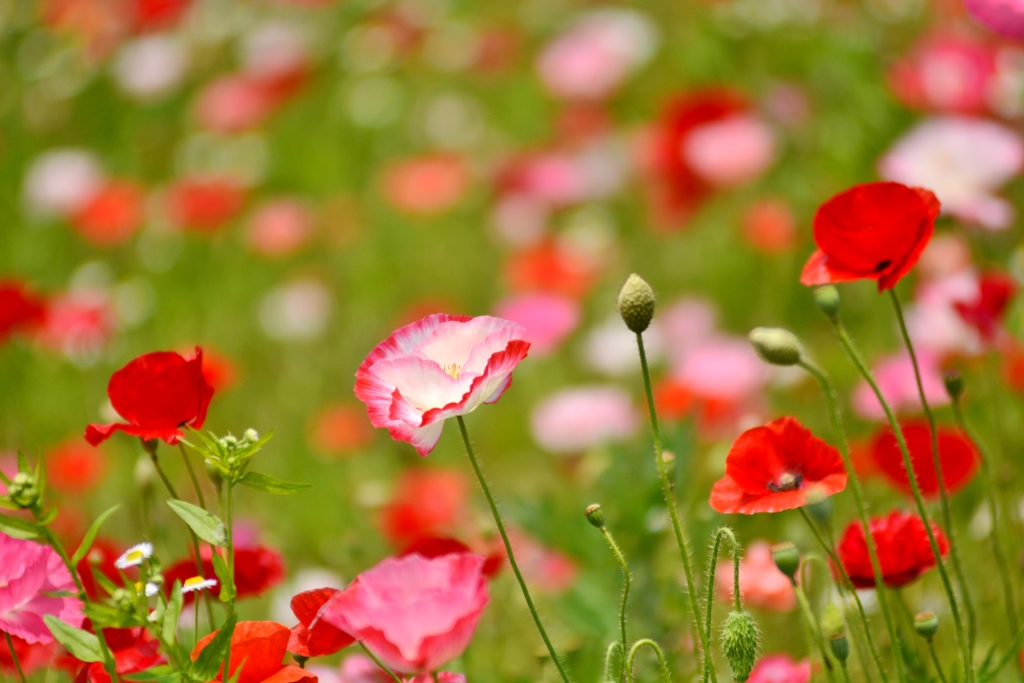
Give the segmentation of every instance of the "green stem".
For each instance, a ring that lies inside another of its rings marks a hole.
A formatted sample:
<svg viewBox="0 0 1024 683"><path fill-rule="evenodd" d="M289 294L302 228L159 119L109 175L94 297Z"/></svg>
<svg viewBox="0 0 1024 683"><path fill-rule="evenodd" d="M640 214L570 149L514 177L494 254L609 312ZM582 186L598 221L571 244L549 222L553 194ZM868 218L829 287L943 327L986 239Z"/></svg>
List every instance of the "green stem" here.
<svg viewBox="0 0 1024 683"><path fill-rule="evenodd" d="M627 608L631 582L631 575L625 557L611 533L606 527L602 526L600 530L617 560L623 573L624 587L620 610L621 646L624 654L628 648L627 625ZM623 657L623 664L620 679L625 683L626 672L625 667L625 660Z"/></svg>
<svg viewBox="0 0 1024 683"><path fill-rule="evenodd" d="M624 673L625 671L626 652L623 650L620 642L616 641L609 644L605 654L603 672L603 681L606 683L611 683L612 679L610 674L611 670L611 663L614 652L618 649L621 654L621 667Z"/></svg>
<svg viewBox="0 0 1024 683"><path fill-rule="evenodd" d="M3 632L10 652L11 657L21 683L27 683L26 677L23 671L11 637L9 633Z"/></svg>
<svg viewBox="0 0 1024 683"><path fill-rule="evenodd" d="M200 507L205 510L206 506L205 500L198 479L191 463L188 457L183 443L179 441L179 450L193 485Z"/></svg>
<svg viewBox="0 0 1024 683"><path fill-rule="evenodd" d="M969 663L968 646L957 602L954 596L952 585L923 499L906 442L900 426L888 402L883 395L866 363L860 354L842 323L836 320L833 324L838 337L847 354L868 383L883 409L897 441L918 513L923 522L950 607L968 683L974 683L975 673Z"/></svg>
<svg viewBox="0 0 1024 683"><path fill-rule="evenodd" d="M933 639L928 637L928 648L933 664L942 683L948 683L947 679L934 647Z"/></svg>
<svg viewBox="0 0 1024 683"><path fill-rule="evenodd" d="M716 673L705 635L701 627L701 616L697 597L698 595L686 541L683 533L672 485L669 479L667 468L663 455L663 447L653 394L651 379L642 335L638 332L636 335L647 401L660 480L683 565L693 617L693 624L699 640L703 657L707 664L705 668L710 670L711 682L717 683Z"/></svg>
<svg viewBox="0 0 1024 683"><path fill-rule="evenodd" d="M933 463L940 496L941 512L949 543L949 552L967 619L967 634L966 665L969 670L973 670L972 656L976 639L977 619L960 558L946 484L941 463L936 420L926 397L919 365L914 347L907 329L901 305L893 288L889 292L904 343L911 359L918 391L922 407L929 425Z"/></svg>
<svg viewBox="0 0 1024 683"><path fill-rule="evenodd" d="M477 478L488 502L494 519L504 544L510 565L513 570L536 626L559 673L564 683L572 683L544 627L514 556L513 549L502 521L494 498L487 483L472 447L463 417L458 415L457 420L466 449Z"/></svg>
<svg viewBox="0 0 1024 683"><path fill-rule="evenodd" d="M884 581L875 540L871 532L863 490L849 451L848 443L839 410L837 390L825 371L809 360L804 359L799 364L818 381L823 391L830 420L839 451L844 462L866 543L875 581L875 588L881 610L895 655L897 677L900 683L905 683L907 679L901 652L902 646L897 634L890 609L888 594ZM877 665L883 680L887 680L878 651L873 642L870 627L865 618L865 630ZM863 616L863 608L857 596L857 604ZM842 567L842 563L836 562L837 566ZM852 594L857 595L855 589Z"/></svg>
<svg viewBox="0 0 1024 683"><path fill-rule="evenodd" d="M832 664L827 653L827 646L824 640L820 627L814 614L809 601L802 587L794 579L793 584L803 615L813 639L816 643L821 655L823 666L828 680L834 683L834 677Z"/></svg>
<svg viewBox="0 0 1024 683"><path fill-rule="evenodd" d="M359 640L359 644L362 649L374 662L377 666L391 677L395 683L404 683L401 678L400 678L389 668L370 650Z"/></svg>
<svg viewBox="0 0 1024 683"><path fill-rule="evenodd" d="M850 683L850 679L848 669L845 661L840 661L840 671L841 669L843 679L845 683Z"/></svg>
<svg viewBox="0 0 1024 683"><path fill-rule="evenodd" d="M650 639L640 639L631 648L627 660L627 668L631 682L635 683L635 677L634 666L636 654L644 646L650 647L655 653L659 663L664 683L671 683L671 676L663 653L659 645L654 641Z"/></svg>
<svg viewBox="0 0 1024 683"><path fill-rule="evenodd" d="M234 583L235 574L234 569L233 531L232 514L232 494L233 484L230 480L227 484L224 499L224 508L226 539L228 577L232 584L228 593L229 597L227 604L229 620L235 613L235 599L236 589ZM230 677L230 646L225 656L223 672L226 674L222 680L228 681Z"/></svg>
<svg viewBox="0 0 1024 683"><path fill-rule="evenodd" d="M739 581L740 561L740 548L734 533L727 527L721 527L715 533L705 590L706 615L705 624L705 642L709 648L712 642L712 610L714 601L713 596L717 559L722 537L726 536L731 541L733 554L733 592L734 606L737 611L742 611L741 594ZM703 671L702 680L707 683L710 673L709 663L711 659L710 652L706 651L704 659L705 664Z"/></svg>

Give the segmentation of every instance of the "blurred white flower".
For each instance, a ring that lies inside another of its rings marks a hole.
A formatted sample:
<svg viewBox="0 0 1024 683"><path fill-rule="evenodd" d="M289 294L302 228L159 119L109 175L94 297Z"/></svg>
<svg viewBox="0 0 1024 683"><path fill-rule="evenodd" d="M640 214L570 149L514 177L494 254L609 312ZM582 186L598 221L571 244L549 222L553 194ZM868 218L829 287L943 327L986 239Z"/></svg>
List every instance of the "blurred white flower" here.
<svg viewBox="0 0 1024 683"><path fill-rule="evenodd" d="M41 154L30 167L26 175L23 188L23 196L28 212L40 218L67 216L82 208L103 186L104 174L95 155L88 151L76 149L56 149Z"/></svg>
<svg viewBox="0 0 1024 683"><path fill-rule="evenodd" d="M741 185L752 180L768 169L775 159L775 134L771 127L755 115L744 113L734 115L698 126L685 137L681 153L688 166L700 177L713 186L727 188Z"/></svg>
<svg viewBox="0 0 1024 683"><path fill-rule="evenodd" d="M639 371L639 360L636 336L626 327L618 313L614 312L601 323L590 330L584 339L582 355L588 367L607 376L622 376ZM663 356L664 338L662 323L657 318L643 334L645 349L649 362L655 363Z"/></svg>
<svg viewBox="0 0 1024 683"><path fill-rule="evenodd" d="M308 38L297 26L277 21L270 21L256 26L247 33L241 46L241 61L245 71L252 75L262 77L273 77L291 74L304 70L308 63Z"/></svg>
<svg viewBox="0 0 1024 683"><path fill-rule="evenodd" d="M331 310L332 300L331 294L325 285L314 279L302 279L276 287L265 295L259 307L259 319L265 333L274 340L284 341L314 339L325 331Z"/></svg>
<svg viewBox="0 0 1024 683"><path fill-rule="evenodd" d="M169 93L180 83L185 72L187 57L186 50L179 38L172 35L160 34L139 38L125 43L119 51L112 64L113 76L118 86L127 93L141 99L154 99Z"/></svg>

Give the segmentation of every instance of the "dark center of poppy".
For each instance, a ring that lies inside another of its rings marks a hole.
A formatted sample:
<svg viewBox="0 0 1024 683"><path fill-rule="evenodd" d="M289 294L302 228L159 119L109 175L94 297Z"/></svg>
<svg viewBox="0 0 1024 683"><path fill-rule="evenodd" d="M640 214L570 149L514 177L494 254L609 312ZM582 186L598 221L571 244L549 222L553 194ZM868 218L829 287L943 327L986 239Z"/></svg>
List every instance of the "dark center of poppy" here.
<svg viewBox="0 0 1024 683"><path fill-rule="evenodd" d="M891 260L883 260L878 263L875 268L875 272L881 272L888 268L892 264Z"/></svg>
<svg viewBox="0 0 1024 683"><path fill-rule="evenodd" d="M766 487L770 491L774 493L797 490L802 486L803 480L802 474L797 473L793 474L788 472L784 472L777 482L768 482Z"/></svg>

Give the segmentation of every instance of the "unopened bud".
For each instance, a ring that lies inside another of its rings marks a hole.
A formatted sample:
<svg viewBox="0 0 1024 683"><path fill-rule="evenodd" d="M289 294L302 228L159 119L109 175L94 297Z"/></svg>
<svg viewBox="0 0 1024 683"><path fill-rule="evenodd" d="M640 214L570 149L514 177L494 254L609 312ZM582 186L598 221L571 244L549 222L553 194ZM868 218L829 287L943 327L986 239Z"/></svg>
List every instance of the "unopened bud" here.
<svg viewBox="0 0 1024 683"><path fill-rule="evenodd" d="M734 610L728 616L723 629L722 648L724 654L729 662L734 680L738 683L744 683L748 679L756 661L759 642L759 637L756 625L750 613L743 610Z"/></svg>
<svg viewBox="0 0 1024 683"><path fill-rule="evenodd" d="M30 474L23 472L19 472L13 479L8 488L8 496L12 502L22 508L32 508L38 503L40 495L37 487L33 478Z"/></svg>
<svg viewBox="0 0 1024 683"><path fill-rule="evenodd" d="M841 633L837 633L830 637L829 642L832 653L841 663L845 663L849 655L850 649L849 643L845 635Z"/></svg>
<svg viewBox="0 0 1024 683"><path fill-rule="evenodd" d="M939 623L937 616L931 612L918 613L914 618L914 627L916 632L923 637L930 640L934 636L938 629Z"/></svg>
<svg viewBox="0 0 1024 683"><path fill-rule="evenodd" d="M798 338L790 331L780 328L757 327L750 331L748 337L755 350L762 360L773 365L786 366L794 365L800 362L803 356L803 348Z"/></svg>
<svg viewBox="0 0 1024 683"><path fill-rule="evenodd" d="M256 443L259 439L259 434L255 429L249 428L244 432L243 437L244 440L250 443Z"/></svg>
<svg viewBox="0 0 1024 683"><path fill-rule="evenodd" d="M799 568L800 560L800 553L796 546L791 542L787 542L773 546L772 551L773 560L780 571L781 571L795 583L795 575Z"/></svg>
<svg viewBox="0 0 1024 683"><path fill-rule="evenodd" d="M205 462L205 468L209 478L216 488L220 488L222 484L223 480L221 473L215 465L209 462Z"/></svg>
<svg viewBox="0 0 1024 683"><path fill-rule="evenodd" d="M639 334L646 330L650 324L655 310L655 295L650 285L642 278L634 273L629 276L620 291L617 304L620 315L630 330Z"/></svg>
<svg viewBox="0 0 1024 683"><path fill-rule="evenodd" d="M964 387L963 378L960 372L954 369L947 372L944 376L944 382L946 390L949 395L954 402L960 398L963 392Z"/></svg>
<svg viewBox="0 0 1024 683"><path fill-rule="evenodd" d="M605 528L605 519L603 511L599 504L592 504L586 508L585 513L586 517L590 524L596 528L601 529Z"/></svg>
<svg viewBox="0 0 1024 683"><path fill-rule="evenodd" d="M840 296L837 288L833 285L825 285L814 289L813 296L815 303L820 310L833 322L837 322L840 305Z"/></svg>
<svg viewBox="0 0 1024 683"><path fill-rule="evenodd" d="M238 439L231 434L222 437L218 440L221 446L229 450L233 450L238 444Z"/></svg>

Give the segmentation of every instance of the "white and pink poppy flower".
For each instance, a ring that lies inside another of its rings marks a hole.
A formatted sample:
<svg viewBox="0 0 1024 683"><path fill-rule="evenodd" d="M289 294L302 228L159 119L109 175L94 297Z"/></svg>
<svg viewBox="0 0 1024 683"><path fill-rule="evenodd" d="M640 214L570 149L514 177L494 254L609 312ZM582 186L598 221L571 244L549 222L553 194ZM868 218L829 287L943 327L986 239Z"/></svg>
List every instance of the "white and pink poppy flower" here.
<svg viewBox="0 0 1024 683"><path fill-rule="evenodd" d="M610 386L590 386L573 388L559 392L549 397L534 409L531 422L533 437L544 449L556 453L575 453L601 444L629 439L639 426L639 418L629 394L619 388Z"/></svg>
<svg viewBox="0 0 1024 683"><path fill-rule="evenodd" d="M1015 212L1009 202L992 194L1000 187L1020 172L1024 162L1024 141L1018 133L1002 124L982 119L962 117L943 117L925 120L900 139L880 161L879 168L881 177L914 186L926 187L934 191L942 204L942 210L968 222L993 230L1008 228Z"/></svg>
<svg viewBox="0 0 1024 683"><path fill-rule="evenodd" d="M356 372L355 394L366 406L371 423L376 427L388 429L394 439L412 444L422 457L430 454L441 435L446 418L468 414L484 403L495 403L512 382L512 370L525 358L530 347L524 328L513 322L489 316L472 317L443 314L435 314L397 330L370 353Z"/></svg>

